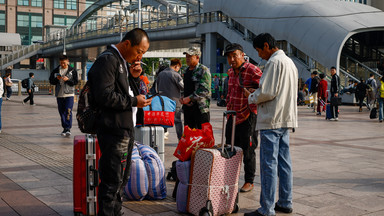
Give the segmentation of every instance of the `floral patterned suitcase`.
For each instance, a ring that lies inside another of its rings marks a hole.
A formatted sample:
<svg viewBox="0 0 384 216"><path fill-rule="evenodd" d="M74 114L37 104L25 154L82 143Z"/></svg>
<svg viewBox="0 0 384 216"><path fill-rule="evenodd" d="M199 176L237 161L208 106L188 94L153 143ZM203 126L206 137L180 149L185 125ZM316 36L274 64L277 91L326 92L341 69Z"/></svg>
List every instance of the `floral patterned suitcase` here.
<svg viewBox="0 0 384 216"><path fill-rule="evenodd" d="M238 201L238 183L242 160L243 154L242 149L234 146L234 139L232 139L231 146L224 146L216 148L202 148L197 150L192 157L190 177L190 183L188 193L187 211L192 214L197 215L220 215L237 212L239 210ZM228 111L224 113L224 122L226 115L231 114L235 118L236 111ZM235 126L234 124L232 134L233 138ZM222 137L222 144L224 139ZM223 131L223 136L224 134L224 126ZM236 122L234 118L233 122Z"/></svg>

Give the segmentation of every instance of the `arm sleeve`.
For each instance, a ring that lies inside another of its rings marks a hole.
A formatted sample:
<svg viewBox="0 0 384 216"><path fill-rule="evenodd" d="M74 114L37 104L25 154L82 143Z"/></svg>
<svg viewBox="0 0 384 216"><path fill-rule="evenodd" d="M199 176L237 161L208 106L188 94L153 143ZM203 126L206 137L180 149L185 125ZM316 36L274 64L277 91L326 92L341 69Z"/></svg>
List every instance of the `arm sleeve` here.
<svg viewBox="0 0 384 216"><path fill-rule="evenodd" d="M76 70L72 70L72 77L64 83L68 84L69 86L73 86L78 84L78 75Z"/></svg>
<svg viewBox="0 0 384 216"><path fill-rule="evenodd" d="M280 80L279 80L281 76L279 75L280 71L280 68L277 63L271 62L265 67L264 72L262 78L260 81L260 85L258 89L256 91L249 95L248 99L249 103L258 104L273 100L277 95L279 91L280 87L279 82L280 84Z"/></svg>
<svg viewBox="0 0 384 216"><path fill-rule="evenodd" d="M116 81L116 77L119 72L117 72L119 65L118 60L112 55L104 55L96 60L92 67L94 70L90 77L91 85L91 90L97 104L101 107L122 111L129 109L133 106L137 106L137 100L135 97L131 97L127 94L123 94L117 91L116 90L117 86Z"/></svg>
<svg viewBox="0 0 384 216"><path fill-rule="evenodd" d="M55 85L60 81L53 75L56 73L57 69L57 68L53 70L50 75L49 80L49 81L51 85Z"/></svg>
<svg viewBox="0 0 384 216"><path fill-rule="evenodd" d="M209 69L205 69L199 82L198 87L193 93L193 94L189 96L193 102L199 100L199 98L209 98L210 94L212 81L211 80L211 75L209 71Z"/></svg>

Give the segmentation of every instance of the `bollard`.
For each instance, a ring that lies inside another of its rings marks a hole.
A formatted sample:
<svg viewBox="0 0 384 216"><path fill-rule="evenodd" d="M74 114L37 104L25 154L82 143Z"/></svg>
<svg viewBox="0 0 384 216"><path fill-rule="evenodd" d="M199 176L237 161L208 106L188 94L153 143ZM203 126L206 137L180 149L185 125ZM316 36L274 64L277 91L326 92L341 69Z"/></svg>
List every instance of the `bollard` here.
<svg viewBox="0 0 384 216"><path fill-rule="evenodd" d="M21 84L21 80L19 80L18 83L18 96L22 96L21 91L21 86L22 88Z"/></svg>

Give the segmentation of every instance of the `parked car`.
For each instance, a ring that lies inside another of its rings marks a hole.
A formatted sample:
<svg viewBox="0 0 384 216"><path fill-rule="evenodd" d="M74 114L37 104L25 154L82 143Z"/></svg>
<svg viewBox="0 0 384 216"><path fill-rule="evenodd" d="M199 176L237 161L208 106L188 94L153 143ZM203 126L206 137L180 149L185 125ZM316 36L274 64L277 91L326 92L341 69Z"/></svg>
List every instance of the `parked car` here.
<svg viewBox="0 0 384 216"><path fill-rule="evenodd" d="M21 80L19 79L11 79L12 83L13 83L11 89L12 87L12 92L15 94L17 94L18 90L18 84L20 80L20 86L21 84ZM22 93L26 93L26 89L21 87L21 91ZM39 90L38 86L35 87L35 92L38 92Z"/></svg>

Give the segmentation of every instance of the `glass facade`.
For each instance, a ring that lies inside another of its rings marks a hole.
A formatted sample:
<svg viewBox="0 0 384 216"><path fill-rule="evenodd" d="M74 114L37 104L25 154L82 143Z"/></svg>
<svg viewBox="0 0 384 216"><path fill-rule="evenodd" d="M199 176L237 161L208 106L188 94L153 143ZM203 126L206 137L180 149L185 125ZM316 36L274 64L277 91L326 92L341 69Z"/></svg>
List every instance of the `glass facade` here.
<svg viewBox="0 0 384 216"><path fill-rule="evenodd" d="M76 10L77 8L77 1L75 0L67 0L66 3L67 3L66 7L67 5L66 9L71 10Z"/></svg>
<svg viewBox="0 0 384 216"><path fill-rule="evenodd" d="M5 22L6 24L5 17L5 11L0 11L0 32L5 32Z"/></svg>
<svg viewBox="0 0 384 216"><path fill-rule="evenodd" d="M29 6L29 0L18 0L18 5L27 6Z"/></svg>
<svg viewBox="0 0 384 216"><path fill-rule="evenodd" d="M76 19L77 18L72 16L58 15L54 15L53 20L53 24L56 25L61 25L70 27Z"/></svg>
<svg viewBox="0 0 384 216"><path fill-rule="evenodd" d="M5 0L0 0L0 4L5 4Z"/></svg>
<svg viewBox="0 0 384 216"><path fill-rule="evenodd" d="M63 9L64 9L64 0L54 0L54 8Z"/></svg>
<svg viewBox="0 0 384 216"><path fill-rule="evenodd" d="M28 13L24 13L20 12L18 13L17 14L17 27L16 31L20 34L22 42L22 45L29 45L33 43L31 42L38 40L42 40L43 23L43 19L42 14Z"/></svg>
<svg viewBox="0 0 384 216"><path fill-rule="evenodd" d="M31 0L31 6L40 7L42 7L42 0Z"/></svg>

